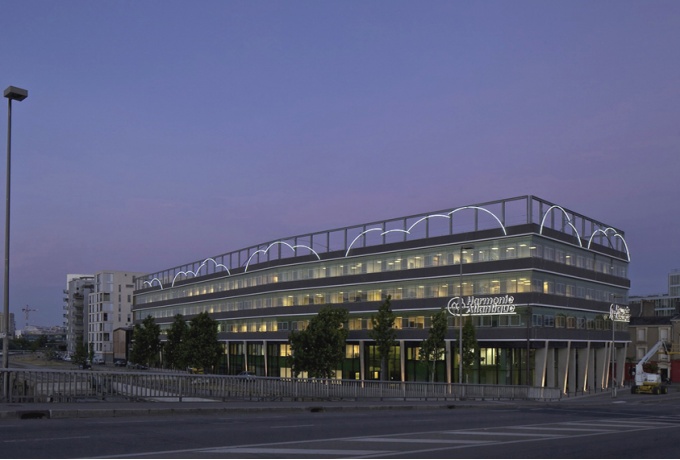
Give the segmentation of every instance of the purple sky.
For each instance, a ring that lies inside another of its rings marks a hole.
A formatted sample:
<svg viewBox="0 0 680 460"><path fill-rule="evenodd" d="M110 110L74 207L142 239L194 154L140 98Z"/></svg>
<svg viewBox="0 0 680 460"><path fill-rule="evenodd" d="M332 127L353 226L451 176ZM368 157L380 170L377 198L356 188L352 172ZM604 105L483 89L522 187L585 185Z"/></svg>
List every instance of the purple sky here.
<svg viewBox="0 0 680 460"><path fill-rule="evenodd" d="M521 195L532 194L624 230L631 253L631 294L666 293L668 272L680 267L679 157L680 137L680 1L354 1L332 2L304 1L117 1L113 2L4 0L0 22L1 89L13 85L29 90L29 98L13 105L12 184L11 308L23 328L22 306L33 307L30 324L61 325L66 274L112 270L151 272L283 237ZM6 143L7 108L0 105L0 146Z"/></svg>

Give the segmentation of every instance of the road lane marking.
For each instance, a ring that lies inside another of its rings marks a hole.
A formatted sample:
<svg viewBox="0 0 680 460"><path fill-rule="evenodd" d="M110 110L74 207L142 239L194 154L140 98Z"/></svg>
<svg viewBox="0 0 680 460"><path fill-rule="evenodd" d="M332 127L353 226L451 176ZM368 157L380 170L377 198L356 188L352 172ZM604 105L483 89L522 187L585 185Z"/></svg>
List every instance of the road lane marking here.
<svg viewBox="0 0 680 460"><path fill-rule="evenodd" d="M8 440L2 440L1 443L17 443L19 442L23 443L28 442L35 442L39 441L41 442L50 441L48 442L55 441L65 440L82 439L88 439L92 436L73 436L71 437L64 437L42 438L16 439Z"/></svg>
<svg viewBox="0 0 680 460"><path fill-rule="evenodd" d="M493 441L473 440L464 440L442 439L418 439L400 438L378 437L368 437L364 438L357 438L352 441L359 442L374 442L397 443L415 443L448 444L476 444L474 445L494 443Z"/></svg>
<svg viewBox="0 0 680 460"><path fill-rule="evenodd" d="M308 455L318 457L324 455L331 455L340 456L344 458L351 456L382 455L394 453L389 451L362 450L344 449L315 449L293 448L274 448L256 447L230 448L226 448L204 449L200 452L209 453L218 453L227 454L231 453L240 454L269 454Z"/></svg>

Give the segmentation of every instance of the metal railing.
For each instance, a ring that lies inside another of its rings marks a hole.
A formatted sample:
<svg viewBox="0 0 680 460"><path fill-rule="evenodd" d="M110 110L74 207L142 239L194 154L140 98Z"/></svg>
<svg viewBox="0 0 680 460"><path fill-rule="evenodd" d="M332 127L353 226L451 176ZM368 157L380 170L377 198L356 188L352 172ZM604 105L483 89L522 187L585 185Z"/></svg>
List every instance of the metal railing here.
<svg viewBox="0 0 680 460"><path fill-rule="evenodd" d="M3 395L3 401L13 403L100 401L181 401L272 400L358 400L362 399L393 400L560 400L561 392L556 388L550 388L504 385L482 385L412 382L391 382L348 380L251 377L212 375L200 375L180 373L122 372L93 370L71 371L23 369L4 369L0 371L3 382L6 377L9 382L7 395Z"/></svg>

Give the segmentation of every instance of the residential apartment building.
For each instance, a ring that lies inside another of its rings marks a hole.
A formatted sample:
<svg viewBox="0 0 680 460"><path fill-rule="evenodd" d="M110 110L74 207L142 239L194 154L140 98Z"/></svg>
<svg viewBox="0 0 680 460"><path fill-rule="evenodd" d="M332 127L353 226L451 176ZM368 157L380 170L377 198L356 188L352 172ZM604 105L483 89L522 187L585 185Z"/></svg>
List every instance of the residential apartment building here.
<svg viewBox="0 0 680 460"><path fill-rule="evenodd" d="M118 271L99 271L94 276L94 288L89 295L88 304L88 313L87 338L88 346L93 348L95 356L103 358L106 363L113 363L114 347L114 336L113 331L121 327L133 325L132 314L132 309L134 285L134 278L143 275L143 273Z"/></svg>
<svg viewBox="0 0 680 460"><path fill-rule="evenodd" d="M64 325L66 329L66 339L67 353L72 356L75 352L77 343L85 343L87 338L85 332L87 327L89 294L94 290L94 276L86 274L67 274L66 289L63 291L64 295Z"/></svg>
<svg viewBox="0 0 680 460"><path fill-rule="evenodd" d="M349 310L346 358L335 374L340 378L423 381L429 378L419 359L420 344L427 336L433 314L445 308L450 313L445 355L436 372L438 381L460 382L457 344L462 322L468 315L475 325L478 343L476 361L469 376L469 383L529 385L555 387L572 392L607 388L611 379L612 342L618 364L624 361L629 340L627 324L608 320L612 301L627 305L629 253L622 230L533 196L524 196L284 238L135 278L134 319L138 323L150 314L165 331L178 313L188 319L207 311L219 324L219 337L225 349L220 372L234 374L245 369L265 376L290 376L290 331L305 328L311 318L325 305ZM389 375L380 375L380 364L371 333L371 318L389 295L396 318L397 342L390 355ZM617 382L623 382L623 366L617 367Z"/></svg>

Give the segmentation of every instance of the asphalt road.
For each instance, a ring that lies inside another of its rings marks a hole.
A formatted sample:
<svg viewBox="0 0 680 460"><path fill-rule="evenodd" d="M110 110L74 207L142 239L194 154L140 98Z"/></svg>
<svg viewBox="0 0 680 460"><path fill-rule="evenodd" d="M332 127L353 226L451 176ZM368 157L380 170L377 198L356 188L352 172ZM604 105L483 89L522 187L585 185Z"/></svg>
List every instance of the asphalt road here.
<svg viewBox="0 0 680 460"><path fill-rule="evenodd" d="M617 400L602 398L581 400L575 403L507 406L481 405L477 407L447 409L446 405L428 409L363 410L308 412L276 412L163 415L159 416L71 419L0 420L0 449L4 458L678 458L676 431L680 426L680 395L623 395Z"/></svg>

